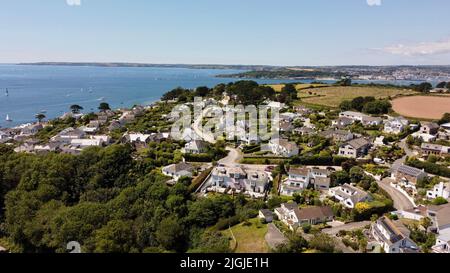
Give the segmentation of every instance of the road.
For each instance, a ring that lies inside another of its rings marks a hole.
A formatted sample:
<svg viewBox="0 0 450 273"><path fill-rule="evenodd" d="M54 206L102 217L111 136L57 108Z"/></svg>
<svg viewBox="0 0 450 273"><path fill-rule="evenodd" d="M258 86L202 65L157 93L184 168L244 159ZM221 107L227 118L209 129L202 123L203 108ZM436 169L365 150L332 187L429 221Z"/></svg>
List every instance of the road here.
<svg viewBox="0 0 450 273"><path fill-rule="evenodd" d="M321 231L324 233L335 236L336 235L342 230L349 231L363 228L366 226L371 224L371 222L369 221L365 221L361 222L356 222L343 225L335 227L324 229Z"/></svg>
<svg viewBox="0 0 450 273"><path fill-rule="evenodd" d="M227 166L233 166L237 164L239 164L240 161L243 157L240 151L237 149L229 147L227 147L226 150L229 151L228 156L218 161L218 163Z"/></svg>
<svg viewBox="0 0 450 273"><path fill-rule="evenodd" d="M398 210L405 210L412 209L414 208L414 204L400 192L396 189L390 186L390 184L392 180L388 178L386 178L379 182L378 181L379 186L384 190L390 195L394 202L394 207Z"/></svg>
<svg viewBox="0 0 450 273"><path fill-rule="evenodd" d="M203 120L204 115L210 110L208 108L204 110L197 119L195 119L193 126L193 128L196 134L201 137L204 141L214 144L216 143L216 140L213 134L208 134L203 131L201 127Z"/></svg>

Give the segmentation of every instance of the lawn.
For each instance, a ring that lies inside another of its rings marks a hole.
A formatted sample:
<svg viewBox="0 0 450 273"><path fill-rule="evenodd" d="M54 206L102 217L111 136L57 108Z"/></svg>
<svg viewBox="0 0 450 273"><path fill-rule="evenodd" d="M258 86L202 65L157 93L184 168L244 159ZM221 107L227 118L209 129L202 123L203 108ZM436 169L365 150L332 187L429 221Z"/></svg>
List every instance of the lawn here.
<svg viewBox="0 0 450 273"><path fill-rule="evenodd" d="M268 226L266 224L262 224L258 218L247 221L250 224L242 223L231 228L233 234L236 239L236 242L233 239L233 237L229 229L222 232L231 239L230 241L231 247L233 250L236 246L235 253L269 253L269 248L265 240L265 236L268 230ZM237 246L234 244L237 242Z"/></svg>
<svg viewBox="0 0 450 273"><path fill-rule="evenodd" d="M347 100L351 100L357 97L361 96L363 97L368 96L372 96L378 99L383 98L394 98L400 96L416 94L417 93L411 90L393 88L373 87L361 87L355 86L343 87L338 86L334 87L327 87L311 89L300 91L300 97L303 101L307 103L326 106L331 107L338 107L342 101Z"/></svg>

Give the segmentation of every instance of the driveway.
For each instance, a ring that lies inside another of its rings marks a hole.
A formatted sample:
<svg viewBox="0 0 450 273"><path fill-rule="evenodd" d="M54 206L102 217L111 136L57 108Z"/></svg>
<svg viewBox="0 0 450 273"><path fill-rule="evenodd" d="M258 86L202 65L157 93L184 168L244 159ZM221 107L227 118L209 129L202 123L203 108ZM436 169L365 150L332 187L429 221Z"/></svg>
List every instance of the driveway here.
<svg viewBox="0 0 450 273"><path fill-rule="evenodd" d="M356 222L342 225L330 228L324 229L321 231L329 235L333 235L333 236L337 235L339 231L343 230L348 231L350 231L363 228L366 226L371 224L371 222L369 221L365 221L361 222Z"/></svg>
<svg viewBox="0 0 450 273"><path fill-rule="evenodd" d="M265 239L267 243L271 249L276 249L277 247L278 246L284 243L287 243L288 240L287 239L281 231L272 223L271 222L268 226L268 231L266 235L265 234Z"/></svg>
<svg viewBox="0 0 450 273"><path fill-rule="evenodd" d="M414 204L399 191L396 189L390 186L392 179L386 178L379 182L378 181L379 186L388 193L393 200L394 202L394 207L398 210L405 210L412 209L414 208Z"/></svg>

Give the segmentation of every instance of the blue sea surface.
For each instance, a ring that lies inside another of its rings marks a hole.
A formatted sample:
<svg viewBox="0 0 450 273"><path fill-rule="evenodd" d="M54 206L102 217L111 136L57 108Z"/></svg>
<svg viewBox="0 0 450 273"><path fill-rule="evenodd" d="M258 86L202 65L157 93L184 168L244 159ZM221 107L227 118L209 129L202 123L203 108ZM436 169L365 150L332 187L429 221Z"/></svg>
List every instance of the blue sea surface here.
<svg viewBox="0 0 450 273"><path fill-rule="evenodd" d="M44 112L48 118L56 118L69 111L70 105L78 104L85 108L83 112L96 111L99 104L103 101L109 103L112 108L130 107L137 104L148 104L160 99L163 94L177 87L192 88L200 86L207 86L212 87L220 83L229 83L237 79L218 78L214 76L221 74L231 74L243 71L233 70L172 68L146 68L112 67L64 66L4 65L0 65L0 127L11 127L16 125L35 121L34 117L37 113ZM275 83L280 81L274 80L257 80L261 83ZM12 122L5 121L8 114ZM8 97L5 93L8 88Z"/></svg>
<svg viewBox="0 0 450 273"><path fill-rule="evenodd" d="M239 70L170 68L114 67L74 66L53 66L17 65L0 65L0 127L12 127L17 125L35 121L35 114L43 112L50 119L58 117L69 111L69 107L74 104L79 104L84 108L83 113L95 111L101 102L108 102L113 109L132 106L138 104L149 104L160 99L163 94L177 87L192 88L203 86L212 87L220 83L226 83L238 81L234 78L219 78L215 75L224 74L231 74L244 72ZM258 79L259 84L295 82L287 80L264 80ZM410 82L390 82L397 84L410 84ZM5 121L8 114L12 122ZM363 81L356 81L360 83L368 83ZM306 80L301 82L312 82ZM334 81L323 81L329 83ZM5 93L8 88L8 95Z"/></svg>

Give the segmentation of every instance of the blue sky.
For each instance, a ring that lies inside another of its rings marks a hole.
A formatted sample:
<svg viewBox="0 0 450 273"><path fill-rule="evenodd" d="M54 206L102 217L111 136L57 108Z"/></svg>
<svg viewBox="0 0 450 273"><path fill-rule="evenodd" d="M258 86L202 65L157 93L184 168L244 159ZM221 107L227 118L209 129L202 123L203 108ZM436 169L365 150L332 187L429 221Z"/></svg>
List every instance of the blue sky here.
<svg viewBox="0 0 450 273"><path fill-rule="evenodd" d="M242 0L43 0L0 0L0 63L46 61L88 61L111 62L173 63L267 64L274 65L338 65L357 64L380 65L407 64L450 64L450 1L441 0Z"/></svg>

